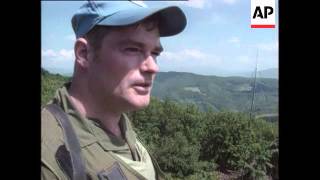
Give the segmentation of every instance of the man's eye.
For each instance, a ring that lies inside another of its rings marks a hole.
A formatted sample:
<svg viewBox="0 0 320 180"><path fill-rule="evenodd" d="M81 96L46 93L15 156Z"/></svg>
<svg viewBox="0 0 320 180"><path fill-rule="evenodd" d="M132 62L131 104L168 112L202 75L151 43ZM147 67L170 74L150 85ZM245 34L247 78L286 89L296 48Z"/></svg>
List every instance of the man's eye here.
<svg viewBox="0 0 320 180"><path fill-rule="evenodd" d="M152 52L152 55L157 56L161 55L160 54L159 52Z"/></svg>
<svg viewBox="0 0 320 180"><path fill-rule="evenodd" d="M138 48L132 47L128 47L130 48L126 48L126 51L133 52L138 52L142 51Z"/></svg>

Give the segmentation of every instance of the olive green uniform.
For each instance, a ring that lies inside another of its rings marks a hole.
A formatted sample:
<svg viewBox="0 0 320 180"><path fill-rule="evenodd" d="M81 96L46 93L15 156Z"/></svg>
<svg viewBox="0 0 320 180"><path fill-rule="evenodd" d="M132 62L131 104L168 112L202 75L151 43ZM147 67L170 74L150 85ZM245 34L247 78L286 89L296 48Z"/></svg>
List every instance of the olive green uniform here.
<svg viewBox="0 0 320 180"><path fill-rule="evenodd" d="M108 179L108 172L117 171L127 179L164 179L164 175L160 169L154 158L152 158L138 139L132 128L129 120L125 114L122 115L119 123L124 139L118 138L112 135L102 128L97 119L84 117L75 109L70 100L67 89L70 85L70 83L57 90L55 97L50 103L54 103L60 106L67 114L71 124L79 140L82 156L85 162L86 172L89 179ZM47 109L43 108L41 115L41 179L70 179L70 174L72 174L72 169L69 163L71 162L65 147L64 139L62 129L55 118Z"/></svg>

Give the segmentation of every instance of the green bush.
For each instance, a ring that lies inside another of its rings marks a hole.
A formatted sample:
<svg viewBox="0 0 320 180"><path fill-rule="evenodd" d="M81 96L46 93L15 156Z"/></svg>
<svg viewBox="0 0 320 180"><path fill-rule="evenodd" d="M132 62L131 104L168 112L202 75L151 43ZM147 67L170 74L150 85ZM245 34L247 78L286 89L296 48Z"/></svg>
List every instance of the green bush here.
<svg viewBox="0 0 320 180"><path fill-rule="evenodd" d="M131 114L131 119L138 134L148 146L156 158L159 164L164 171L172 174L172 177L184 177L196 173L203 163L199 163L200 145L198 141L198 136L201 123L199 119L201 115L198 109L192 105L183 106L167 99L163 103L153 97L148 108Z"/></svg>
<svg viewBox="0 0 320 180"><path fill-rule="evenodd" d="M56 90L69 80L69 78L67 77L62 76L58 74L56 75L49 74L46 70L42 71L41 80L41 104L42 106L46 104L48 101L52 99Z"/></svg>
<svg viewBox="0 0 320 180"><path fill-rule="evenodd" d="M132 113L131 118L136 129L139 135L149 146L152 152L156 157L162 169L173 178L194 178L204 174L208 175L215 172L217 167L221 171L231 170L241 172L246 179L257 179L264 178L272 172L277 166L277 161L271 161L277 148L271 146L278 135L276 125L265 121L261 119L249 119L248 115L242 113L224 112L217 113L212 111L204 112L199 111L195 106L190 104L184 105L176 103L167 99L162 101L152 97L150 106L143 110Z"/></svg>
<svg viewBox="0 0 320 180"><path fill-rule="evenodd" d="M267 168L272 168L271 159L274 149L271 148L271 143L276 139L277 133L275 125L260 119L250 119L246 114L228 112L216 113L208 112L206 118L207 120L204 132L201 138L201 160L214 160L219 166L219 170L222 171L232 170L239 171L248 179L257 179L267 177Z"/></svg>

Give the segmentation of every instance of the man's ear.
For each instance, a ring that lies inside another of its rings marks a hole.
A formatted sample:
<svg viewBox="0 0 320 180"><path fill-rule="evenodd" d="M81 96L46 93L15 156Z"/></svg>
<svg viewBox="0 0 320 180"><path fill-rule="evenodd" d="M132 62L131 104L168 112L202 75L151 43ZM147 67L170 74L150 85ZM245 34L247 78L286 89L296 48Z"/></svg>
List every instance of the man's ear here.
<svg viewBox="0 0 320 180"><path fill-rule="evenodd" d="M78 38L75 43L74 49L75 57L76 64L82 69L87 69L89 65L89 44L87 40L83 38Z"/></svg>

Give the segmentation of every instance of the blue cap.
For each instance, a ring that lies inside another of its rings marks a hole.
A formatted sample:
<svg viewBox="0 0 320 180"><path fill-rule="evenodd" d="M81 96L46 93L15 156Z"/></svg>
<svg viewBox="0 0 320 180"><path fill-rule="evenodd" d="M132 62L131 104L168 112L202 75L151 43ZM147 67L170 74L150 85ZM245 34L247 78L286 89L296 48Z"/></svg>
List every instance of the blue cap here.
<svg viewBox="0 0 320 180"><path fill-rule="evenodd" d="M109 26L125 26L133 24L138 22L142 20L155 14L159 14L159 32L161 37L170 36L175 35L181 32L185 28L186 24L186 16L180 8L176 6L169 6L158 8L150 8L145 5L142 1L104 1L106 2L99 1L95 2L89 1L80 7L80 8L74 15L72 18L72 26L77 38L84 36L87 33L96 25Z"/></svg>

